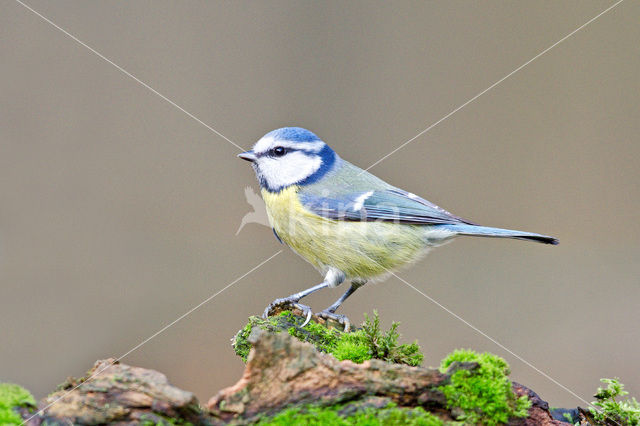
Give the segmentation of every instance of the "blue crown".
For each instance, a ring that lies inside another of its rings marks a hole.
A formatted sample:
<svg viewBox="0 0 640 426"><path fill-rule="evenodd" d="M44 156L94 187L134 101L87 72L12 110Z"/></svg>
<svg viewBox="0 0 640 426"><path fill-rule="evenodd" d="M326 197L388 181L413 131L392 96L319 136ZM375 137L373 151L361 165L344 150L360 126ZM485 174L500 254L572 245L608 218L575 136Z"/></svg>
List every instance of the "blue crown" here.
<svg viewBox="0 0 640 426"><path fill-rule="evenodd" d="M272 137L276 140L283 140L297 142L311 142L320 141L317 135L306 129L298 127L284 127L279 129L274 130L266 134L265 137Z"/></svg>

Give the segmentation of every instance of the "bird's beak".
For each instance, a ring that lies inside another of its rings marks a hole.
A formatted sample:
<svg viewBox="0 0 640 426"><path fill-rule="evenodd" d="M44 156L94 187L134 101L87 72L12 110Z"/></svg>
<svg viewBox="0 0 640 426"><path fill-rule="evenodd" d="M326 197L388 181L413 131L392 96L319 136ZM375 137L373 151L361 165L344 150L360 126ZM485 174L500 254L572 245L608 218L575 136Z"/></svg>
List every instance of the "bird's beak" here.
<svg viewBox="0 0 640 426"><path fill-rule="evenodd" d="M248 161L253 162L257 160L257 158L253 151L251 150L238 154L238 157L244 160Z"/></svg>

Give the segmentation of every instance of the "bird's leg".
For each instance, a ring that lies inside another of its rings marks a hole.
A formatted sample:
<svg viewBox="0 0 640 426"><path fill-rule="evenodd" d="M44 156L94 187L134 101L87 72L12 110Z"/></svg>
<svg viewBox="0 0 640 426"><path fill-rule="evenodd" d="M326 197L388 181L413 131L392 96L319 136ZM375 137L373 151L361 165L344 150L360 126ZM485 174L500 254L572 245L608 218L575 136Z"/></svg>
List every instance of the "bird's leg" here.
<svg viewBox="0 0 640 426"><path fill-rule="evenodd" d="M301 310L306 317L305 326L312 314L311 308L305 305L299 304L299 300L319 290L329 286L329 282L323 281L322 283L284 298L280 298L275 300L267 306L262 316L266 319L276 307L292 307Z"/></svg>
<svg viewBox="0 0 640 426"><path fill-rule="evenodd" d="M337 314L335 312L349 296L366 283L366 281L353 280L350 287L336 302L334 302L331 306L316 315L325 319L330 319L335 321L344 326L344 332L348 332L350 329L350 320L345 315Z"/></svg>
<svg viewBox="0 0 640 426"><path fill-rule="evenodd" d="M328 287L334 287L345 281L345 274L341 271L331 267L326 274L323 282L310 288L294 294L285 298L277 299L275 301L268 305L263 314L263 318L267 318L276 307L291 307L299 309L306 316L306 320L302 325L303 328L308 323L311 318L312 312L310 307L298 303L300 299L309 295L321 289Z"/></svg>

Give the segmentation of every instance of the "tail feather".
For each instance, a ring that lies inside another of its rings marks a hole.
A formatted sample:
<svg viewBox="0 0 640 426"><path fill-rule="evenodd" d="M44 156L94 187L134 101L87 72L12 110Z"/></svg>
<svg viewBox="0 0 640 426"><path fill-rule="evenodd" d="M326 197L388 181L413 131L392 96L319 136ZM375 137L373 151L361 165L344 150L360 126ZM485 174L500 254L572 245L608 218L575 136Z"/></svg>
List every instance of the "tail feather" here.
<svg viewBox="0 0 640 426"><path fill-rule="evenodd" d="M560 242L555 238L535 233L497 228L471 225L465 224L443 224L438 226L461 235L502 238L509 238L533 241L548 244L556 245Z"/></svg>

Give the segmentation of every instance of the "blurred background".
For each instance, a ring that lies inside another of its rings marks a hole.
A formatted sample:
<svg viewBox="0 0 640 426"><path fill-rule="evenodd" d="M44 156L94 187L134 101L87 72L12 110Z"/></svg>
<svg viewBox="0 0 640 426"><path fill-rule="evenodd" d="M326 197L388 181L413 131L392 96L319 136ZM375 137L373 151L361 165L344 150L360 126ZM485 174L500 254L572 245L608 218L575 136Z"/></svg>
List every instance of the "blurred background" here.
<svg viewBox="0 0 640 426"><path fill-rule="evenodd" d="M322 281L314 269L277 241L268 228L250 223L236 236L242 217L253 209L245 200L244 187L258 187L251 167L235 157L239 150L16 2L2 0L0 32L0 380L19 383L42 397L68 376L81 376L98 359L121 355L282 248L279 255L134 352L122 362L163 371L175 385L195 392L202 401L239 379L244 366L230 348L230 337L269 302ZM380 177L477 223L546 233L561 239L558 247L488 239L458 239L399 275L590 402L601 377L619 376L632 394L640 395L640 220L640 110L640 2L626 1L370 170ZM476 2L102 2L29 0L32 7L246 149L272 128L296 124L314 131L348 161L367 167L611 5L612 1ZM512 379L530 386L554 407L585 404L396 279L362 288L343 308L355 323L377 308L386 326L398 320L405 341L417 339L425 351L425 365L434 365L449 351L461 347L498 353L512 365ZM306 301L317 311L329 305L346 287L315 294Z"/></svg>

